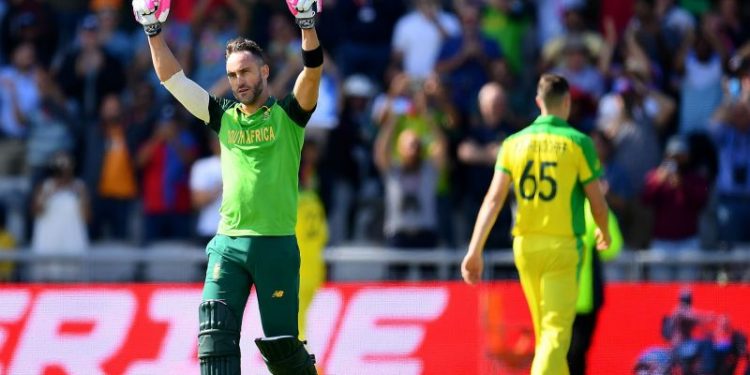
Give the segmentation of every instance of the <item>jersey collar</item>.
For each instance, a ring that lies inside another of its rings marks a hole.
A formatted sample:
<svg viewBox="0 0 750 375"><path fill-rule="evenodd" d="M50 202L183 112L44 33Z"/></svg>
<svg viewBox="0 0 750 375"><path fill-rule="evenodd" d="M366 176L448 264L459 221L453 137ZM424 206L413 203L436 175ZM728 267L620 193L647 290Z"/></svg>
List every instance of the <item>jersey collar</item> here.
<svg viewBox="0 0 750 375"><path fill-rule="evenodd" d="M276 103L276 99L272 96L269 96L262 106L259 107L256 111L251 114L247 114L243 112L241 108L241 103L240 105L236 107L237 111L242 115L248 117L253 117L261 113L268 113L273 105Z"/></svg>
<svg viewBox="0 0 750 375"><path fill-rule="evenodd" d="M564 120L556 116L552 115L539 115L535 120L532 125L549 125L561 127L569 127L570 125Z"/></svg>
<svg viewBox="0 0 750 375"><path fill-rule="evenodd" d="M272 96L269 96L265 102L263 106L270 108L275 104L276 100L277 99Z"/></svg>

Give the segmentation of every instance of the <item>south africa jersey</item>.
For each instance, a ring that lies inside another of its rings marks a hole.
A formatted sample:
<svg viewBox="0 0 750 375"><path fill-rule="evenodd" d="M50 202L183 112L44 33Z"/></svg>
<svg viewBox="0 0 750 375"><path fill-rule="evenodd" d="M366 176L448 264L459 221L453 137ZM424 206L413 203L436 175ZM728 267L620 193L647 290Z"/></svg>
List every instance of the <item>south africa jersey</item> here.
<svg viewBox="0 0 750 375"><path fill-rule="evenodd" d="M221 146L221 162L223 182L223 199L218 233L229 236L277 236L294 234L297 214L298 174L301 154L304 138L304 128L312 113L302 109L294 96L290 94L278 101L271 97L254 113L249 116L240 110L241 104L234 100L211 97L209 103L210 127L218 133Z"/></svg>

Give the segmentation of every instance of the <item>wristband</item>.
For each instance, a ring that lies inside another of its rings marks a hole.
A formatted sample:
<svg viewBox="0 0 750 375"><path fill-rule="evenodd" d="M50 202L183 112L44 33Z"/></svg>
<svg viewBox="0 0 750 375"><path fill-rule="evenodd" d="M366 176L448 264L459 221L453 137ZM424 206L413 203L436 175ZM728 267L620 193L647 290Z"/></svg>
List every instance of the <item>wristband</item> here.
<svg viewBox="0 0 750 375"><path fill-rule="evenodd" d="M161 23L156 22L158 23L143 26L144 30L147 35L147 36L152 37L158 35L161 31Z"/></svg>
<svg viewBox="0 0 750 375"><path fill-rule="evenodd" d="M296 23L300 29L311 29L315 27L315 25L316 21L315 16L313 16L309 18L296 18Z"/></svg>
<svg viewBox="0 0 750 375"><path fill-rule="evenodd" d="M302 53L303 62L305 67L314 68L320 67L323 63L324 58L322 46L319 45L318 47L312 50L306 51L308 50L303 50Z"/></svg>

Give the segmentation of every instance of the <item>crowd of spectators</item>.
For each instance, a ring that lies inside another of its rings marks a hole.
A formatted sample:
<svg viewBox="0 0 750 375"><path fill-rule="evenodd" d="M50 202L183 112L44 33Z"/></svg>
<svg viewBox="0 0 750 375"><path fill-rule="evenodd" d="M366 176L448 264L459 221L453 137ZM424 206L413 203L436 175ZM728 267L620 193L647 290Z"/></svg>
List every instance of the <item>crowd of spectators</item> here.
<svg viewBox="0 0 750 375"><path fill-rule="evenodd" d="M727 248L750 242L750 24L750 4L736 0L327 0L318 31L327 54L318 106L306 133L318 150L314 168L306 170L325 207L330 229L329 244L366 243L401 248L462 248L468 240L476 214L493 174L496 154L504 138L529 124L538 113L533 101L537 76L549 71L564 75L572 85L571 125L592 136L604 168L608 202L622 225L626 248L664 253ZM84 251L89 242L120 240L140 246L169 238L205 243L215 228L222 189L216 137L170 98L153 71L146 36L132 19L129 2L121 0L8 0L0 5L0 181L23 181L24 195L0 187L3 224L12 207L22 214L21 225L2 232L0 244L27 245L35 251ZM225 76L224 45L238 34L258 41L265 49L270 67L269 89L277 98L288 93L301 66L299 35L281 0L173 0L165 35L187 75L216 96L231 96ZM506 209L496 223L487 247L501 249L510 247L511 211ZM653 279L697 278L699 269L653 269Z"/></svg>

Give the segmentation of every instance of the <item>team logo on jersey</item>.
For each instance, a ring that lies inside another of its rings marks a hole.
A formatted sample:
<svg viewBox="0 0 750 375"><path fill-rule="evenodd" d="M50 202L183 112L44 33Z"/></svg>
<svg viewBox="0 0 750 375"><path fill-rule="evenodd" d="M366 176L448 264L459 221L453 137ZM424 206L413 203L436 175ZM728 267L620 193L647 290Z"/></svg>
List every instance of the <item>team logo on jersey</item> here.
<svg viewBox="0 0 750 375"><path fill-rule="evenodd" d="M228 143L233 144L241 144L250 145L258 143L275 141L276 135L272 126L265 126L257 129L248 129L228 130Z"/></svg>
<svg viewBox="0 0 750 375"><path fill-rule="evenodd" d="M212 275L214 281L218 280L220 278L221 272L221 262L217 262L214 266L213 268Z"/></svg>
<svg viewBox="0 0 750 375"><path fill-rule="evenodd" d="M282 298L284 294L284 291L282 290L277 290L273 292L272 297L273 298Z"/></svg>

